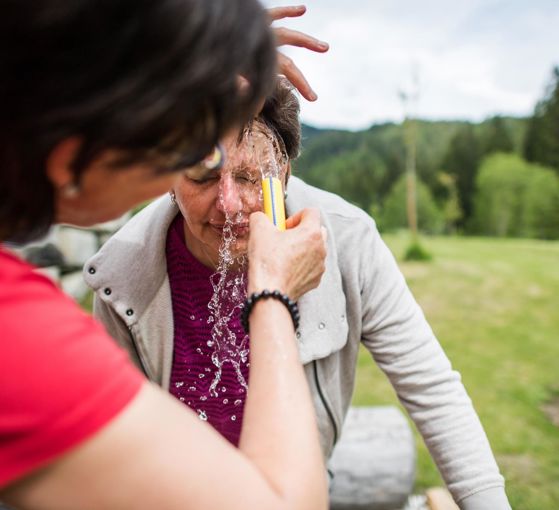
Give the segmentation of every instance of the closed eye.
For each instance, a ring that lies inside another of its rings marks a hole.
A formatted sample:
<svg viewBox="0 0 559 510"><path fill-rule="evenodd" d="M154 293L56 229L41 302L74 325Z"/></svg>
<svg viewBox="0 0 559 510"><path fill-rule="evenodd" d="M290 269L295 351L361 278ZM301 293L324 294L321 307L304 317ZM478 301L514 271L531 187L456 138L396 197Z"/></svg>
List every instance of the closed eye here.
<svg viewBox="0 0 559 510"><path fill-rule="evenodd" d="M253 177L255 176L243 175L237 175L236 178L236 180L246 184L248 183L253 185L257 183L259 181Z"/></svg>

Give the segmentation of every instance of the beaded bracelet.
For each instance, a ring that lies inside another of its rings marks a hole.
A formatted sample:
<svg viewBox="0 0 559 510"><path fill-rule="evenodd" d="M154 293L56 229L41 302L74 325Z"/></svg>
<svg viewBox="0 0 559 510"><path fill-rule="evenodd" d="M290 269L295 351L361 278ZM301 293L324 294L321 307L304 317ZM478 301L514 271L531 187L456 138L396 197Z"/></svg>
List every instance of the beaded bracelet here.
<svg viewBox="0 0 559 510"><path fill-rule="evenodd" d="M243 328L248 335L249 331L249 316L256 302L262 299L267 299L272 298L280 301L285 305L289 312L294 325L294 329L297 330L299 326L300 315L297 304L286 295L277 290L271 291L265 289L264 291L252 293L245 301L240 319Z"/></svg>

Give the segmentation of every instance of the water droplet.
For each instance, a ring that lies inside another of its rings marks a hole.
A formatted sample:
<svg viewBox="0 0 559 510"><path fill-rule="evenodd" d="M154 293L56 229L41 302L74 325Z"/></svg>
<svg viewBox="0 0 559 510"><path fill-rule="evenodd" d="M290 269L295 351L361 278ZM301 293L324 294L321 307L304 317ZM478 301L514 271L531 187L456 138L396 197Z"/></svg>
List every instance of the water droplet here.
<svg viewBox="0 0 559 510"><path fill-rule="evenodd" d="M184 382L176 382L175 385L176 388L179 388L183 386L184 384Z"/></svg>
<svg viewBox="0 0 559 510"><path fill-rule="evenodd" d="M223 402L223 404L228 404L228 399L224 399Z"/></svg>
<svg viewBox="0 0 559 510"><path fill-rule="evenodd" d="M205 374L200 374L197 376L201 379L205 377Z"/></svg>
<svg viewBox="0 0 559 510"><path fill-rule="evenodd" d="M214 342L210 340L207 342L207 346L210 347L212 347L214 344Z"/></svg>
<svg viewBox="0 0 559 510"><path fill-rule="evenodd" d="M211 368L207 367L205 369L206 372L211 372Z"/></svg>
<svg viewBox="0 0 559 510"><path fill-rule="evenodd" d="M182 403L183 401L184 403L185 399L184 397L180 397L179 399Z"/></svg>
<svg viewBox="0 0 559 510"><path fill-rule="evenodd" d="M196 351L199 355L200 354L202 353L202 350L199 348L197 348Z"/></svg>
<svg viewBox="0 0 559 510"><path fill-rule="evenodd" d="M190 320L195 321L196 319L195 315L190 315Z"/></svg>
<svg viewBox="0 0 559 510"><path fill-rule="evenodd" d="M325 324L324 322L320 322L318 327L321 331L322 330L325 328Z"/></svg>
<svg viewBox="0 0 559 510"><path fill-rule="evenodd" d="M195 386L191 386L187 389L192 392L192 391L196 391L196 387Z"/></svg>
<svg viewBox="0 0 559 510"><path fill-rule="evenodd" d="M222 387L221 390L223 392L227 391L226 390L226 387Z"/></svg>
<svg viewBox="0 0 559 510"><path fill-rule="evenodd" d="M236 416L234 415L232 415L231 418L232 421L236 421Z"/></svg>
<svg viewBox="0 0 559 510"><path fill-rule="evenodd" d="M205 411L201 410L197 410L199 417L199 419L203 421L207 421L207 419L208 419L206 414Z"/></svg>
<svg viewBox="0 0 559 510"><path fill-rule="evenodd" d="M205 401L207 400L207 396L203 395L204 396L201 396L199 400L201 401Z"/></svg>
<svg viewBox="0 0 559 510"><path fill-rule="evenodd" d="M301 338L301 334L298 330L296 333L296 338L299 339Z"/></svg>
<svg viewBox="0 0 559 510"><path fill-rule="evenodd" d="M235 399L234 405L237 406L241 405L242 404L242 400L241 399L237 399L236 401Z"/></svg>

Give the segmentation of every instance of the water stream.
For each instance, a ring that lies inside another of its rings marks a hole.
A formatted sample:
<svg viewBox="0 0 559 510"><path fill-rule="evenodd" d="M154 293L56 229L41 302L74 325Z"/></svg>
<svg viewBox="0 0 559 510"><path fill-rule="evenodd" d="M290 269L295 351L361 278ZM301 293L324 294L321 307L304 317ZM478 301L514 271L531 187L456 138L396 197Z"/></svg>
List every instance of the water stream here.
<svg viewBox="0 0 559 510"><path fill-rule="evenodd" d="M249 337L245 334L239 339L230 326L231 319L239 316L246 296L248 260L245 254L235 256L234 249L237 238L235 231L236 226L248 221L248 212L262 209L262 193L261 180L269 176L279 177L282 169L278 161L278 144L274 137L258 123L254 123L249 129L245 129L237 147L240 157L231 157L230 165L234 167L237 160L241 161L244 169L253 168L253 174L247 176L240 174L235 176L236 191L242 203L242 209L233 214L226 214L222 240L219 250L219 260L215 273L210 277L214 292L208 304L209 314L208 323L212 323L211 336L207 344L212 350L211 358L215 369L209 391L211 397L217 397L224 364L229 362L233 366L239 383L246 393L248 386L241 369L243 365L248 364L249 350ZM200 418L204 419L205 412L199 411ZM240 399L235 401L235 406L241 403ZM225 199L221 194L219 200Z"/></svg>

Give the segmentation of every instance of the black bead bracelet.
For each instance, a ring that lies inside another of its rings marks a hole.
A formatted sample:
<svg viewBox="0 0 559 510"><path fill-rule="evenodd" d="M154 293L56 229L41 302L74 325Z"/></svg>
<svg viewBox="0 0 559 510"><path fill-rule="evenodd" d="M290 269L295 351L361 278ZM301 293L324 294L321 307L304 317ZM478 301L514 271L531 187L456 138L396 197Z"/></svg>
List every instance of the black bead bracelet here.
<svg viewBox="0 0 559 510"><path fill-rule="evenodd" d="M242 326L246 333L249 334L249 316L256 302L262 299L275 299L280 301L285 305L289 312L294 325L294 329L297 330L299 326L300 317L297 304L286 295L277 290L271 291L265 289L264 291L253 293L245 300L240 318Z"/></svg>

